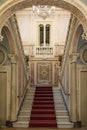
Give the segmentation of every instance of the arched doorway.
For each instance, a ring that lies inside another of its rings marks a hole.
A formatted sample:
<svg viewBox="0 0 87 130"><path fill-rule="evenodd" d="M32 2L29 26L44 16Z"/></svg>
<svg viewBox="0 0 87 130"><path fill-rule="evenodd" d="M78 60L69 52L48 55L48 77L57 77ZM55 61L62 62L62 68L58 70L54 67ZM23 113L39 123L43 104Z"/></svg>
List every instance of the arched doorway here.
<svg viewBox="0 0 87 130"><path fill-rule="evenodd" d="M1 88L0 95L0 116L1 114L0 120L2 125L3 125L7 122L5 121L10 119L10 115L11 111L10 109L11 97L11 84L10 86L11 80L11 68L9 67L10 63L9 57L7 56L11 53L14 53L15 52L13 39L11 33L11 32L8 25L5 25L2 29L2 31L1 32L4 38L1 44L0 45L0 85L1 83L0 90Z"/></svg>
<svg viewBox="0 0 87 130"><path fill-rule="evenodd" d="M3 12L0 18L1 19L0 24L1 28L2 27L7 19L14 13L16 13L14 12L20 9L32 6L34 4L38 5L37 4L39 3L40 4L45 4L52 5L53 4L58 7L61 7L68 10L74 14L81 22L84 28L85 31L87 24L86 26L86 22L87 22L84 14L84 10L83 12L76 7L72 5L72 4L65 1L54 1L54 4L53 1L46 1L44 0L43 2L41 1L37 1L39 0L31 2L29 1L21 1L23 2L19 1L16 3L12 3L14 2L10 3L10 7L8 4L8 9L6 10L3 9Z"/></svg>
<svg viewBox="0 0 87 130"><path fill-rule="evenodd" d="M72 53L78 54L78 56L76 64L76 80L77 78L76 82L77 86L76 84L77 102L77 107L78 105L77 110L79 122L80 120L82 124L82 126L86 127L87 125L87 116L86 112L87 113L85 108L87 107L87 99L86 101L87 97L87 68L86 55L86 51L87 45L86 45L87 43L85 39L83 38L82 37L83 32L83 28L81 24L78 24L78 25L75 32L72 45Z"/></svg>

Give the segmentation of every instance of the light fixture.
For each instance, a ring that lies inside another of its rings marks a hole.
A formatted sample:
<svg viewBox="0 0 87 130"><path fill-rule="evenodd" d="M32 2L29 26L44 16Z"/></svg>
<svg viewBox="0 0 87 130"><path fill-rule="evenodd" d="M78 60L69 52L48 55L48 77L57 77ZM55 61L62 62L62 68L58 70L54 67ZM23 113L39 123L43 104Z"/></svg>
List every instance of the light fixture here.
<svg viewBox="0 0 87 130"><path fill-rule="evenodd" d="M33 6L33 10L34 14L38 16L43 18L44 19L45 19L50 16L54 14L55 12L55 6L45 5L36 5L38 6Z"/></svg>

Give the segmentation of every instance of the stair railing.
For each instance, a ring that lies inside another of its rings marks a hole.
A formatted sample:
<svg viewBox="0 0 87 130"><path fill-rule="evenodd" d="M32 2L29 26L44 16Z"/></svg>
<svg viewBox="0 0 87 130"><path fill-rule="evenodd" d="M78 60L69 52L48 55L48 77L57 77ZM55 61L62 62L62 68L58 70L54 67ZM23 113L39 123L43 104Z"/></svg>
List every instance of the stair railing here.
<svg viewBox="0 0 87 130"><path fill-rule="evenodd" d="M58 79L60 84L63 91L66 96L70 96L70 93L66 92L63 85L61 80L59 79L61 78Z"/></svg>

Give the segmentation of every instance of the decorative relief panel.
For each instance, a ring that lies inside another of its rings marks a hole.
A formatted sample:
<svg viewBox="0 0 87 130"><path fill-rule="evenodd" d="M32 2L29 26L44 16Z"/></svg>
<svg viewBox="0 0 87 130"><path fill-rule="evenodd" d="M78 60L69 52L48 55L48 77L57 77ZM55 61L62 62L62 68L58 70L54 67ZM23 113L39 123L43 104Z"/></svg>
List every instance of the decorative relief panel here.
<svg viewBox="0 0 87 130"><path fill-rule="evenodd" d="M38 63L37 64L37 84L51 84L52 82L52 63L50 62L40 62Z"/></svg>

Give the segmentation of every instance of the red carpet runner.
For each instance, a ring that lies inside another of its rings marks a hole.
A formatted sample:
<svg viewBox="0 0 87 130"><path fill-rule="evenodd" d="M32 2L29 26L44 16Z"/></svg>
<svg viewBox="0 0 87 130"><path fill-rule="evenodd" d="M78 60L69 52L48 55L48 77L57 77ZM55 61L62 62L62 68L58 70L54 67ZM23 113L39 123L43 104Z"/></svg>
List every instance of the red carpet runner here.
<svg viewBox="0 0 87 130"><path fill-rule="evenodd" d="M34 95L34 100L32 108L30 120L29 127L57 127L55 112L53 97L52 87L36 87L35 96Z"/></svg>

